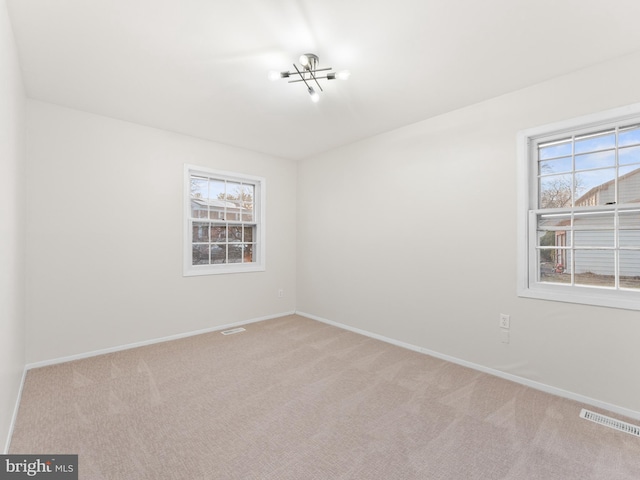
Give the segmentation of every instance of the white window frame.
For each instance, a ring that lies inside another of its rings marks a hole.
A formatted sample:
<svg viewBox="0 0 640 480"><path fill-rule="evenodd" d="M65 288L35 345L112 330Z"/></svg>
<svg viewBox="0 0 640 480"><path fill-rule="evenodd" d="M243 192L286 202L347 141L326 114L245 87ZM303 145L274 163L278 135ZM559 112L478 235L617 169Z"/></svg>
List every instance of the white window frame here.
<svg viewBox="0 0 640 480"><path fill-rule="evenodd" d="M265 213L266 209L266 178L186 164L184 164L184 191L183 196L184 200L183 245L183 276L192 276L239 273L265 271L266 233ZM254 252L254 261L245 263L230 263L199 265L192 265L193 244L192 239L193 231L192 224L199 219L192 218L191 205L191 175L198 175L211 177L222 180L252 184L254 188L254 207L253 211L255 220L249 223L256 226Z"/></svg>
<svg viewBox="0 0 640 480"><path fill-rule="evenodd" d="M547 300L636 310L640 310L640 292L607 288L546 283L537 281L538 269L536 247L536 210L538 206L537 155L534 149L538 142L551 140L554 136L560 137L627 122L640 123L640 103L525 130L518 133L517 140L518 175L518 204L517 231L518 235L517 250L517 271L518 277L517 296ZM594 207L590 210L617 210L619 205Z"/></svg>

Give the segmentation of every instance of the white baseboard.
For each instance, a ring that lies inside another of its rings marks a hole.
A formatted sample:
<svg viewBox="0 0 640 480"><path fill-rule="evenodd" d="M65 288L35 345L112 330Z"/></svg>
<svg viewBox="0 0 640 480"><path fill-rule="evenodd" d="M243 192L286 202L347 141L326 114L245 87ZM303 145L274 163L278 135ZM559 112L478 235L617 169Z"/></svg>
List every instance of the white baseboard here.
<svg viewBox="0 0 640 480"><path fill-rule="evenodd" d="M27 371L28 370L24 369L22 375L20 383L17 397L9 427L8 434L4 449L4 454L9 454L10 445L17 418L20 402L21 399Z"/></svg>
<svg viewBox="0 0 640 480"><path fill-rule="evenodd" d="M204 329L177 334L113 347L72 355L43 361L26 364L25 370L58 364L67 362L130 349L183 338L216 331L223 330L284 316L295 314L295 311L290 311L236 322Z"/></svg>
<svg viewBox="0 0 640 480"><path fill-rule="evenodd" d="M353 327L300 311L295 314L311 319L366 336L407 349L411 350L479 371L539 390L554 395L565 398L622 415L636 420L640 420L640 412L598 400L522 377L461 359L444 354L421 347L403 342L377 334Z"/></svg>

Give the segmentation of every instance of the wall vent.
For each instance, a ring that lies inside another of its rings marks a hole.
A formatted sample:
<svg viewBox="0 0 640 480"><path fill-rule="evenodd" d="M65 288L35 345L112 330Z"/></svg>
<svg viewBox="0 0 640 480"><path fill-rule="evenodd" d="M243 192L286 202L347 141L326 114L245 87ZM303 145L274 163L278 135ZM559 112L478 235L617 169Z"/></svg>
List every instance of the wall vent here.
<svg viewBox="0 0 640 480"><path fill-rule="evenodd" d="M635 425L620 421L604 415L602 415L582 408L580 415L581 418L609 427L622 432L628 433L637 437L640 437L640 427Z"/></svg>
<svg viewBox="0 0 640 480"><path fill-rule="evenodd" d="M225 330L221 332L224 335L229 335L239 333L246 331L246 329L241 327L237 327L239 328L228 329L230 330Z"/></svg>

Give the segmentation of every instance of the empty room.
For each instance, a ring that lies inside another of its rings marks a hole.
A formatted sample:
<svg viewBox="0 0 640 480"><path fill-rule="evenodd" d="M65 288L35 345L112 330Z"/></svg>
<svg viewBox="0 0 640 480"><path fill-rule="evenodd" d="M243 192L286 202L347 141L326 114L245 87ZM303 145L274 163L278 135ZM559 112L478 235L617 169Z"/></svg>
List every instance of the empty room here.
<svg viewBox="0 0 640 480"><path fill-rule="evenodd" d="M633 0L422 0L237 0L0 0L0 471L0 478L293 480L306 479L639 479L640 475L640 31L640 2Z"/></svg>

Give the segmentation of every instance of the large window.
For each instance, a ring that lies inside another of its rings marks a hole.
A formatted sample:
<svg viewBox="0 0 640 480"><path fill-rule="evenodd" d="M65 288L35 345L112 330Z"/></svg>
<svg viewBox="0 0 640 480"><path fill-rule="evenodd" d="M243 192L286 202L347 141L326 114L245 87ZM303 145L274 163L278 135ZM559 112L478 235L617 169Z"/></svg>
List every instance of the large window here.
<svg viewBox="0 0 640 480"><path fill-rule="evenodd" d="M200 275L254 271L264 270L264 204L265 182L262 178L186 165L185 170L185 232L184 275Z"/></svg>
<svg viewBox="0 0 640 480"><path fill-rule="evenodd" d="M596 115L522 132L519 137L521 175L519 273L519 292L522 296L633 309L640 309L640 106L636 105Z"/></svg>

